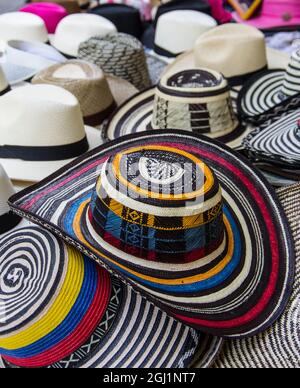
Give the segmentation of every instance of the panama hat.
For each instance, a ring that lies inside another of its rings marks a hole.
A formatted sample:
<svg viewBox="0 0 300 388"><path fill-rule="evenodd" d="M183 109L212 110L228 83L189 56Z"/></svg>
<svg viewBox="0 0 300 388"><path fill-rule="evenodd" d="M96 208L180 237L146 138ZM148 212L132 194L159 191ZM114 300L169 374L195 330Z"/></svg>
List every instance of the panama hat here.
<svg viewBox="0 0 300 388"><path fill-rule="evenodd" d="M10 92L10 87L4 73L0 63L0 96L2 96L8 92L9 90Z"/></svg>
<svg viewBox="0 0 300 388"><path fill-rule="evenodd" d="M39 16L27 13L19 12L13 12L0 15L0 41L5 42L12 40L24 40L32 42L40 42L44 43L48 41L48 33L44 21Z"/></svg>
<svg viewBox="0 0 300 388"><path fill-rule="evenodd" d="M103 36L117 31L115 26L108 20L98 15L86 14L72 14L64 18L58 25L55 34L49 38L51 43L58 51L73 58L77 57L79 45L83 42L96 35Z"/></svg>
<svg viewBox="0 0 300 388"><path fill-rule="evenodd" d="M258 30L253 27L237 24L229 23L217 27L206 32L199 37L193 48L175 59L176 60L167 67L166 72L179 72L188 68L205 67L222 73L228 79L230 86L236 86L241 85L250 77L258 72L268 68L286 68L289 58L289 56L276 50L266 49L265 40L264 35Z"/></svg>
<svg viewBox="0 0 300 388"><path fill-rule="evenodd" d="M58 4L51 3L45 2L34 3L28 4L20 9L21 12L25 12L34 14L40 17L44 20L48 33L51 34L55 33L56 28L58 24L62 19L68 15L68 13L65 8Z"/></svg>
<svg viewBox="0 0 300 388"><path fill-rule="evenodd" d="M289 64L285 70L280 70L266 71L256 75L246 82L240 92L237 104L237 108L240 115L246 120L257 124L265 121L273 117L286 110L294 109L300 106L300 50L296 50L292 55Z"/></svg>
<svg viewBox="0 0 300 388"><path fill-rule="evenodd" d="M122 283L92 261L45 230L31 226L12 233L0 240L1 296L2 304L0 311L6 314L0 324L0 353L7 367L19 366L24 368L43 367L53 368L152 367L186 367L191 364L198 348L208 338L169 317L158 308L130 288Z"/></svg>
<svg viewBox="0 0 300 388"><path fill-rule="evenodd" d="M123 104L112 116L106 127L106 135L110 141L124 135L155 129L180 129L206 135L226 143L234 148L239 147L250 129L239 122L233 111L232 102L227 81L220 73L206 69L193 69L174 74L168 73L162 77L158 85L137 95Z"/></svg>
<svg viewBox="0 0 300 388"><path fill-rule="evenodd" d="M84 127L80 107L78 101L72 94L61 88L50 85L30 85L10 91L0 98L0 162L6 170L10 178L14 180L37 182L58 169L71 160L89 150L101 144L99 131L90 127Z"/></svg>
<svg viewBox="0 0 300 388"><path fill-rule="evenodd" d="M101 69L96 66L85 61L75 60L70 60L64 63L52 66L37 74L32 80L32 84L49 84L61 87L75 95L79 102L83 115L84 121L86 125L97 126L103 123L114 110L118 106L139 91L126 81L122 79L105 75Z"/></svg>
<svg viewBox="0 0 300 388"><path fill-rule="evenodd" d="M21 82L30 80L33 76L43 69L53 65L53 64L65 62L66 58L50 45L38 42L33 42L17 40L12 40L7 42L6 47L5 54L1 63L5 75L10 85L15 85Z"/></svg>
<svg viewBox="0 0 300 388"><path fill-rule="evenodd" d="M293 285L293 291L291 299L284 313L278 322L268 330L261 334L252 338L240 340L226 341L224 348L214 365L214 368L299 368L300 337L299 322L300 290L299 278L300 274L300 237L299 233L300 219L300 184L295 185L277 190L277 194L284 209L292 230L296 254L296 280Z"/></svg>
<svg viewBox="0 0 300 388"><path fill-rule="evenodd" d="M268 328L282 313L288 301L293 281L294 259L293 245L286 218L273 190L260 174L241 156L220 143L185 131L167 130L131 135L106 144L78 159L39 184L11 198L9 204L16 213L49 229L63 238L103 266L133 285L173 316L185 323L210 334L227 337L238 337L251 336Z"/></svg>

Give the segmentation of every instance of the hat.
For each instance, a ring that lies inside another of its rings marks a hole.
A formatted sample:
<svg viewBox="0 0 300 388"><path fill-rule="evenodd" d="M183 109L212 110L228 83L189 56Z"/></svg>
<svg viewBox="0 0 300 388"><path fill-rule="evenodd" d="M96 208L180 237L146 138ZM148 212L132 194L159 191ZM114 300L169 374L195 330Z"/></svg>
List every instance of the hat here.
<svg viewBox="0 0 300 388"><path fill-rule="evenodd" d="M21 7L28 1L26 0L1 0L0 5L0 14L16 11Z"/></svg>
<svg viewBox="0 0 300 388"><path fill-rule="evenodd" d="M6 42L10 40L23 40L33 42L40 42L44 43L48 41L48 35L46 27L44 21L39 16L27 13L19 12L12 12L0 15L0 41Z"/></svg>
<svg viewBox="0 0 300 388"><path fill-rule="evenodd" d="M98 5L87 12L99 15L111 21L116 27L118 31L122 33L126 33L136 37L138 39L140 39L143 32L143 24L141 18L140 12L137 8L123 4L106 4L102 5Z"/></svg>
<svg viewBox="0 0 300 388"><path fill-rule="evenodd" d="M270 29L283 27L295 27L300 25L300 19L299 0L264 0L261 7L260 12L254 17L248 20L243 20L237 13L233 13L233 16L236 21L250 25L262 29Z"/></svg>
<svg viewBox="0 0 300 388"><path fill-rule="evenodd" d="M10 85L14 85L24 81L30 80L33 76L43 69L47 68L53 64L65 62L66 58L50 45L38 42L32 42L17 40L12 40L7 42L5 54L3 61L1 64L6 77Z"/></svg>
<svg viewBox="0 0 300 388"><path fill-rule="evenodd" d="M55 31L58 24L62 19L68 15L66 9L58 4L43 2L38 2L40 3L28 4L24 7L20 9L20 11L34 14L40 16L44 21L48 31L48 33L53 34Z"/></svg>
<svg viewBox="0 0 300 388"><path fill-rule="evenodd" d="M7 203L8 200L15 192L14 188L6 173L1 164L0 165L0 235L1 235L11 230L21 223L21 218L10 211L10 209Z"/></svg>
<svg viewBox="0 0 300 388"><path fill-rule="evenodd" d="M226 143L235 148L240 146L243 139L250 130L240 122L234 113L227 81L220 73L206 69L192 69L175 74L167 74L162 77L157 87L152 88L137 95L122 105L112 116L106 128L106 135L111 141L125 135L155 129L179 129L200 134L204 134L210 137Z"/></svg>
<svg viewBox="0 0 300 388"><path fill-rule="evenodd" d="M282 314L288 300L293 280L294 255L290 232L284 214L273 190L256 170L243 158L220 143L185 131L165 130L124 137L104 145L78 159L39 184L10 199L10 206L19 214L50 229L64 238L97 262L133 284L156 303L179 320L198 329L219 336L245 337L253 335L266 329Z"/></svg>
<svg viewBox="0 0 300 388"><path fill-rule="evenodd" d="M95 36L80 44L78 52L78 58L95 64L101 68L104 72L117 76L126 80L134 85L138 90L143 90L151 86L151 83L144 50L142 45L135 37L122 33L111 33L103 37L99 36Z"/></svg>
<svg viewBox="0 0 300 388"><path fill-rule="evenodd" d="M187 10L179 10L165 13L158 18L155 34L154 52L159 55L167 57L174 57L188 50L192 49L199 36L205 32L217 26L217 22L210 16L206 14Z"/></svg>
<svg viewBox="0 0 300 388"><path fill-rule="evenodd" d="M58 24L55 35L51 39L51 44L62 53L71 57L76 57L78 52L79 45L93 36L98 35L102 37L110 33L116 32L116 27L108 20L98 15L86 14L74 14L66 17Z"/></svg>
<svg viewBox="0 0 300 388"><path fill-rule="evenodd" d="M10 234L2 239L0 245L1 287L1 301L0 312L6 314L0 325L0 353L6 366L62 368L143 367L188 367L192 362L198 347L208 338L169 317L139 294L113 277L105 270L70 246L66 245L48 231L35 227L29 227Z"/></svg>
<svg viewBox="0 0 300 388"><path fill-rule="evenodd" d="M281 111L294 109L300 106L300 49L292 54L287 70L275 70L262 72L252 77L249 81L245 83L239 95L237 106L239 114L246 120L258 124L267 120L271 117L276 116Z"/></svg>
<svg viewBox="0 0 300 388"><path fill-rule="evenodd" d="M81 12L81 9L78 0L51 0L51 3L53 3L57 4L61 6L67 10L68 14L75 14ZM48 0L31 0L32 3L41 2L48 2Z"/></svg>
<svg viewBox="0 0 300 388"><path fill-rule="evenodd" d="M191 50L175 59L166 70L166 72L178 72L188 68L201 67L205 67L222 73L228 80L231 86L241 85L250 77L254 74L268 68L285 68L288 62L288 55L279 51L266 48L264 35L258 30L252 27L230 23L219 26L201 35Z"/></svg>
<svg viewBox="0 0 300 388"><path fill-rule="evenodd" d="M10 91L10 87L4 73L0 63L0 97L4 95L5 94Z"/></svg>
<svg viewBox="0 0 300 388"><path fill-rule="evenodd" d="M50 85L30 85L25 87L14 89L0 98L0 162L4 167L11 179L23 181L37 182L55 171L71 160L89 150L101 144L99 131L90 127L84 127L79 104L77 100L72 94L61 88Z"/></svg>
<svg viewBox="0 0 300 388"><path fill-rule="evenodd" d="M37 74L32 81L33 84L49 84L62 87L75 95L79 102L83 115L84 121L86 125L97 126L101 124L114 110L118 106L138 92L133 86L126 81L115 77L106 76L101 69L94 65L84 61L76 60L70 60L64 63L52 66Z"/></svg>
<svg viewBox="0 0 300 388"><path fill-rule="evenodd" d="M296 257L296 280L293 285L293 292L289 303L282 317L273 326L263 333L255 337L241 340L226 341L224 348L213 367L220 368L299 368L300 339L299 322L300 290L299 278L300 272L300 241L299 237L300 211L300 184L295 185L277 190L277 194L288 218L293 235L293 241L295 245Z"/></svg>

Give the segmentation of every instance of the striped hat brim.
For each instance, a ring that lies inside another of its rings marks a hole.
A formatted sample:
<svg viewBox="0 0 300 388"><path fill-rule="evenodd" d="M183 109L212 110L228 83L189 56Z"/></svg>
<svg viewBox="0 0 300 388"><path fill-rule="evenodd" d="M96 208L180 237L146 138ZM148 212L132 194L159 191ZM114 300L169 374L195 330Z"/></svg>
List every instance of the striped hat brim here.
<svg viewBox="0 0 300 388"><path fill-rule="evenodd" d="M106 136L109 140L115 140L122 136L153 130L152 123L152 118L154 106L156 86L137 94L122 105L114 112L104 129ZM236 148L240 147L243 140L251 131L251 128L239 123L233 131L222 132L222 131L205 134L209 137L217 140L226 144L232 148Z"/></svg>
<svg viewBox="0 0 300 388"><path fill-rule="evenodd" d="M300 362L299 358L300 350L300 332L299 328L300 316L300 236L299 232L300 228L300 184L280 189L277 191L279 199L283 207L290 224L296 251L296 278L293 287L293 291L291 299L282 317L267 331L255 337L241 340L226 341L223 349L221 353L213 367L218 368L300 368Z"/></svg>
<svg viewBox="0 0 300 388"><path fill-rule="evenodd" d="M40 183L11 198L10 205L16 213L53 231L114 274L133 285L162 308L183 322L211 334L226 337L243 337L253 335L266 329L282 314L289 297L293 278L294 260L294 252L288 225L284 214L273 190L265 180L247 161L224 145L202 136L198 136L182 131L156 131L128 136L106 144L78 159ZM147 261L126 253L110 245L98 236L92 228L86 215L100 167L112 155L132 147L142 147L147 145L177 148L177 152L188 152L199 158L213 170L219 180L223 193L225 222L227 234L227 242L218 253L217 261L205 260L171 266L167 264Z"/></svg>

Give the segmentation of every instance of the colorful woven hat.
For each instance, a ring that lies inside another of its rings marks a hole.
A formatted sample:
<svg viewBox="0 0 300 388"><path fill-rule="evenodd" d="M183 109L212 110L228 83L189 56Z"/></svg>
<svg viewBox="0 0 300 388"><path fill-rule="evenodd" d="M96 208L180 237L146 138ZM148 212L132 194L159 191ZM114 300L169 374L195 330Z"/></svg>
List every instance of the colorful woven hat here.
<svg viewBox="0 0 300 388"><path fill-rule="evenodd" d="M35 227L28 227L6 235L0 242L1 293L0 316L0 353L6 366L11 367L15 366L28 368L39 367L57 368L144 367L187 367L193 362L198 348L209 341L216 345L216 341L191 329L169 317L158 308L130 288L124 285L95 263L45 230ZM217 349L221 349L219 339Z"/></svg>
<svg viewBox="0 0 300 388"><path fill-rule="evenodd" d="M109 76L106 76L100 68L85 61L75 60L70 60L64 63L52 66L37 74L32 81L33 84L49 84L61 87L75 95L79 102L83 115L84 121L86 125L97 126L103 123L114 110L118 106L138 92L135 87L123 79Z"/></svg>
<svg viewBox="0 0 300 388"><path fill-rule="evenodd" d="M142 45L135 37L122 33L112 33L103 37L99 36L94 37L80 44L78 52L78 58L82 59L97 65L105 72L124 79L133 84L138 90L143 90L151 86L151 83L144 50Z"/></svg>
<svg viewBox="0 0 300 388"><path fill-rule="evenodd" d="M300 105L300 49L292 54L289 65L285 71L281 70L266 71L258 74L245 83L239 95L237 106L239 115L248 121L257 124L264 122L273 117L285 111L298 108Z"/></svg>
<svg viewBox="0 0 300 388"><path fill-rule="evenodd" d="M46 26L49 34L55 33L56 28L58 24L62 19L68 15L68 13L65 8L58 4L51 3L45 2L37 2L39 3L29 4L19 10L22 12L25 12L34 14L40 17L44 20Z"/></svg>
<svg viewBox="0 0 300 388"><path fill-rule="evenodd" d="M106 128L106 135L110 141L121 136L153 129L179 129L206 135L228 144L234 148L240 146L243 139L249 131L247 127L240 123L234 113L228 83L220 73L205 69L193 69L174 74L167 74L162 77L158 85L139 94L126 102L113 114Z"/></svg>
<svg viewBox="0 0 300 388"><path fill-rule="evenodd" d="M300 184L277 190L278 196L288 219L292 230L296 254L296 279L293 285L293 291L291 299L282 317L273 326L263 333L255 337L241 340L227 341L222 352L213 367L221 368L299 368L300 340L300 280L300 237L299 233L300 227Z"/></svg>
<svg viewBox="0 0 300 388"><path fill-rule="evenodd" d="M293 280L294 256L291 236L284 214L273 190L256 170L238 154L218 142L184 131L166 130L128 136L104 145L78 159L39 184L10 199L10 205L15 212L53 231L103 266L136 287L166 311L181 321L198 329L218 336L241 337L253 335L266 329L281 315L288 301Z"/></svg>

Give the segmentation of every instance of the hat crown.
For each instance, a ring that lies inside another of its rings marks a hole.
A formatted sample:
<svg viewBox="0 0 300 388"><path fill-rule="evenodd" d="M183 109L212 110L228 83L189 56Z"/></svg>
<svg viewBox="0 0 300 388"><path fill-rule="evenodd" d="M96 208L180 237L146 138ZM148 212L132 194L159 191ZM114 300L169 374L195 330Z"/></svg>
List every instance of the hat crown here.
<svg viewBox="0 0 300 388"><path fill-rule="evenodd" d="M8 212L9 212L9 207L7 203L8 199L15 193L15 191L10 180L7 175L4 169L0 163L0 217Z"/></svg>
<svg viewBox="0 0 300 388"><path fill-rule="evenodd" d="M291 97L296 94L300 93L300 81L299 83L300 77L300 50L297 50L292 53L290 61L285 74L284 80L280 94L282 98L286 98Z"/></svg>
<svg viewBox="0 0 300 388"><path fill-rule="evenodd" d="M94 232L108 243L124 252L146 260L152 260L160 262L177 262L195 261L219 249L224 241L224 230L222 210L222 197L219 183L213 172L203 162L184 151L179 151L172 147L167 147L161 146L148 146L130 149L110 157L102 167L98 179L89 210L89 221Z"/></svg>
<svg viewBox="0 0 300 388"><path fill-rule="evenodd" d="M215 133L221 131L229 132L233 130L237 127L238 123L233 111L232 105L227 82L220 73L206 69L193 69L170 75L163 76L156 90L152 122L153 129L179 129L192 131L198 133Z"/></svg>

